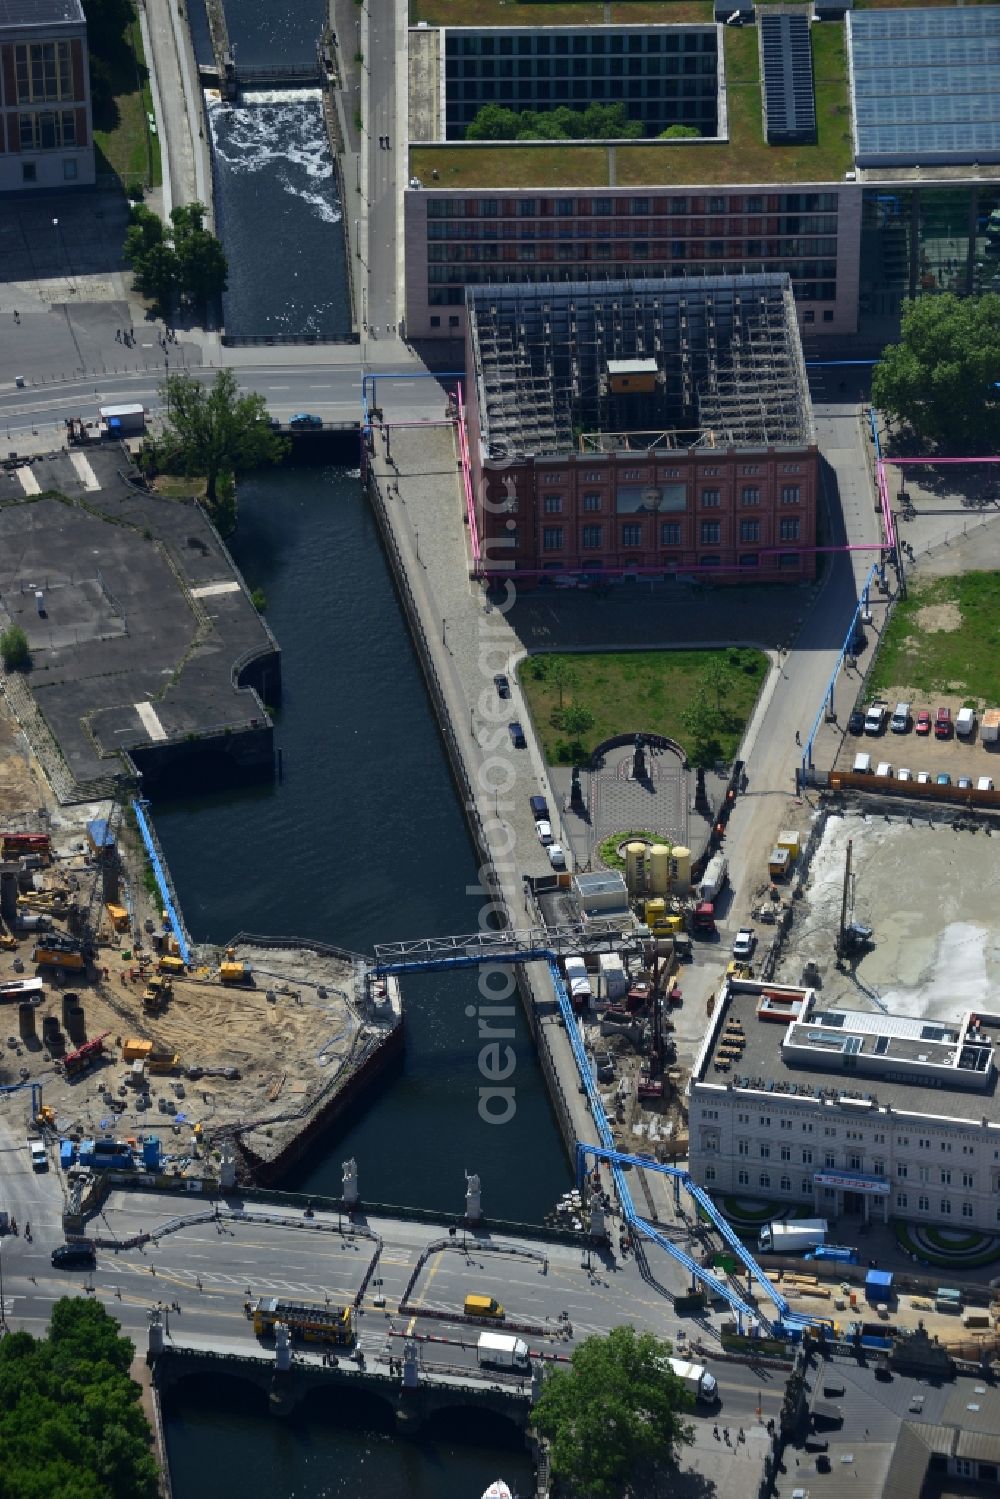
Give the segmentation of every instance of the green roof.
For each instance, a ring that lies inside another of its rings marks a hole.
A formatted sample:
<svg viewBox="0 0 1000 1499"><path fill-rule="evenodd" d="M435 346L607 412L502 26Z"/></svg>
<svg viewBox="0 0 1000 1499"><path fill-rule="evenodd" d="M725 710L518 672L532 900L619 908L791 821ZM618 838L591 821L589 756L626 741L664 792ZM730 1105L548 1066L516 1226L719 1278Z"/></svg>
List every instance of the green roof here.
<svg viewBox="0 0 1000 1499"><path fill-rule="evenodd" d="M454 189L623 186L808 182L839 182L853 165L844 30L842 23L824 22L811 27L818 137L814 144L770 146L764 141L757 31L755 27L726 27L724 32L729 141L715 143L660 142L616 147L567 144L537 146L503 142L480 146L458 145L412 146L409 171L428 188Z"/></svg>

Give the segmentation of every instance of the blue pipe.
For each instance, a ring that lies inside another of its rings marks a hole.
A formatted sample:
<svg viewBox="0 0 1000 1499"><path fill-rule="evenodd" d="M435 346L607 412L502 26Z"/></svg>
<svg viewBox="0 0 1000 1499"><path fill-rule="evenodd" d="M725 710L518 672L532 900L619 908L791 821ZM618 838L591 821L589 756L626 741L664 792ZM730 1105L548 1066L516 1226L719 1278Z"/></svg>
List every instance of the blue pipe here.
<svg viewBox="0 0 1000 1499"><path fill-rule="evenodd" d="M143 806L137 799L133 799L131 804L137 820L138 828L153 869L162 901L162 908L166 913L178 946L179 952L186 966L191 964L191 955L181 922L174 905L173 899L152 833L143 811Z"/></svg>

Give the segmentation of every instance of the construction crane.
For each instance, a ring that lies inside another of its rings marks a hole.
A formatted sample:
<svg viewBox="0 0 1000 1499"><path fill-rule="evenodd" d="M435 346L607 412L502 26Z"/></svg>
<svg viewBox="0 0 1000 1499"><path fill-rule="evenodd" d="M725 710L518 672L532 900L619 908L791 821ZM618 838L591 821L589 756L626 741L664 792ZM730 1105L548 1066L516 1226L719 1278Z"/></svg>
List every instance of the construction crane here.
<svg viewBox="0 0 1000 1499"><path fill-rule="evenodd" d="M854 877L852 871L853 840L848 840L846 852L840 917L835 951L839 960L862 951L873 945L873 929L857 921L854 914Z"/></svg>
<svg viewBox="0 0 1000 1499"><path fill-rule="evenodd" d="M85 944L90 943L91 949L95 948L101 921L100 913L104 904L104 880L103 859L108 856L106 851L102 858L98 860L86 905L80 919L80 934ZM133 779L120 774L115 780L115 789L107 822L107 842L114 851L113 857L117 858L118 837L121 827L126 804L134 789Z"/></svg>

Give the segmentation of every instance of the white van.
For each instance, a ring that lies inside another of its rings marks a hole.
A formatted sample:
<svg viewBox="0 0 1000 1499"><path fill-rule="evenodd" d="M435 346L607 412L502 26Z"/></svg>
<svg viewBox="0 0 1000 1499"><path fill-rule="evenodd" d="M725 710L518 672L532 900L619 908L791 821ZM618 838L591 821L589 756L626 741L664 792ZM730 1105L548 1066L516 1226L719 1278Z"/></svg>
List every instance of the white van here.
<svg viewBox="0 0 1000 1499"><path fill-rule="evenodd" d="M870 754L863 752L858 752L855 756L853 767L854 774L870 774L872 769Z"/></svg>
<svg viewBox="0 0 1000 1499"><path fill-rule="evenodd" d="M568 988L575 1008L579 1008L591 1002L593 994L585 962L581 955L569 955L564 960L564 969Z"/></svg>
<svg viewBox="0 0 1000 1499"><path fill-rule="evenodd" d="M956 734L961 737L970 737L974 731L976 719L975 709L964 707L958 711L955 721Z"/></svg>
<svg viewBox="0 0 1000 1499"><path fill-rule="evenodd" d="M995 789L993 779L987 776L978 777L977 786L977 791L992 791Z"/></svg>
<svg viewBox="0 0 1000 1499"><path fill-rule="evenodd" d="M875 774L879 777L892 778L893 774L893 766L888 762L879 762L877 766Z"/></svg>
<svg viewBox="0 0 1000 1499"><path fill-rule="evenodd" d="M898 702L895 707L890 724L891 732L898 734L906 733L910 727L911 719L911 705L907 702Z"/></svg>

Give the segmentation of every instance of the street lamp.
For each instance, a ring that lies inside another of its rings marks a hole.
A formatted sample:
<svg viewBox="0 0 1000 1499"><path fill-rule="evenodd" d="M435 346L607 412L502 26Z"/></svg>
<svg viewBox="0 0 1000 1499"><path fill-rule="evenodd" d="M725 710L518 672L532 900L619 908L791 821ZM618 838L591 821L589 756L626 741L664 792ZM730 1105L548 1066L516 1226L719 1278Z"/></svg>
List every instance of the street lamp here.
<svg viewBox="0 0 1000 1499"><path fill-rule="evenodd" d="M3 1257L2 1253L3 1245L0 1240L0 1330L6 1330L5 1309L5 1301L3 1287L3 1276L2 1263Z"/></svg>
<svg viewBox="0 0 1000 1499"><path fill-rule="evenodd" d="M52 222L54 230L54 235L56 250L56 268L58 271L59 251L59 241L58 228L59 222L58 217L53 217Z"/></svg>

